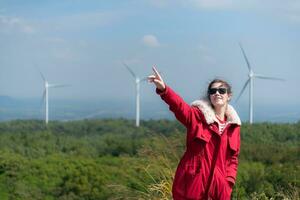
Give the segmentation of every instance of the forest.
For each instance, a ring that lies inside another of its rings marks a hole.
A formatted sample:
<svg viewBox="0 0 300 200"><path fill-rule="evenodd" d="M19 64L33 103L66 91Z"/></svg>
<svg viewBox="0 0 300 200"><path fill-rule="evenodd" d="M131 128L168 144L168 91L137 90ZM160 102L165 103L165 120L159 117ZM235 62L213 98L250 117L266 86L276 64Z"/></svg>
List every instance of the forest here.
<svg viewBox="0 0 300 200"><path fill-rule="evenodd" d="M134 120L120 119L85 120L66 122L52 121L46 126L43 121L35 120L17 120L0 123L0 200L80 200L125 199L171 199L171 189L173 177L180 158L185 149L185 128L175 120L151 120L141 121L141 127L134 127ZM287 124L263 123L250 124L244 123L241 129L241 150L237 181L233 190L232 199L276 200L285 199L300 199L300 121L297 123Z"/></svg>

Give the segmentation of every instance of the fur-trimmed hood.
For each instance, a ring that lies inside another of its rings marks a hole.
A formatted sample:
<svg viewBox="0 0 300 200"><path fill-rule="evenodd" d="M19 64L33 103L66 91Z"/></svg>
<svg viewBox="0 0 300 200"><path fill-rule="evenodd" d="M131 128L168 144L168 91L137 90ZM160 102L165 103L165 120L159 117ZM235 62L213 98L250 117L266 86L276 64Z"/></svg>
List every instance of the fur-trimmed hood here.
<svg viewBox="0 0 300 200"><path fill-rule="evenodd" d="M198 107L203 114L206 120L207 124L211 124L212 123L217 122L217 118L216 118L214 110L209 101L210 100L204 99L199 99L201 100L197 100L191 103L191 107L192 106ZM237 125L241 125L241 121L237 113L234 108L230 105L228 104L227 110L226 110L225 114L227 117L227 119L228 123L237 124Z"/></svg>

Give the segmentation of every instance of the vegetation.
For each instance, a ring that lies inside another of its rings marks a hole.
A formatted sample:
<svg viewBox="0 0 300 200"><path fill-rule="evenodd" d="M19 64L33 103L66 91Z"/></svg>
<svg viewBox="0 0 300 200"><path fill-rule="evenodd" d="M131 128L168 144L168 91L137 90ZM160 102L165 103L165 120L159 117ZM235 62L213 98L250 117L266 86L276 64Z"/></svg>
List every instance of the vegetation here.
<svg viewBox="0 0 300 200"><path fill-rule="evenodd" d="M172 180L176 167L185 147L185 129L177 121L159 120L142 121L139 128L134 127L134 121L122 119L107 119L105 120L88 120L68 122L52 122L46 127L42 121L13 121L0 123L0 200L35 200L71 200L132 199L171 199L171 192ZM255 199L259 200L284 199L299 199L300 187L300 122L293 124L281 124L263 123L251 125L245 123L242 127L242 142L239 168L237 182L234 188L232 199Z"/></svg>

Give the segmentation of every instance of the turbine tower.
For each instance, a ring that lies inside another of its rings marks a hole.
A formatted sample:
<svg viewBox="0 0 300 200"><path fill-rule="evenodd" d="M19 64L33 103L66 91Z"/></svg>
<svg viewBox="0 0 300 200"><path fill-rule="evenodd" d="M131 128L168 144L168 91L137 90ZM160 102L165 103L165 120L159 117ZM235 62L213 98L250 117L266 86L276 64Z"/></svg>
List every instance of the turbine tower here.
<svg viewBox="0 0 300 200"><path fill-rule="evenodd" d="M142 79L140 79L126 63L123 63L124 65L135 80L136 88L136 127L139 127L140 123L140 83L147 80L147 77L146 77Z"/></svg>
<svg viewBox="0 0 300 200"><path fill-rule="evenodd" d="M56 88L69 86L70 85L60 84L49 84L47 80L46 80L44 75L40 72L40 74L44 82L44 89L42 101L46 102L45 103L45 123L48 124L49 118L49 88Z"/></svg>
<svg viewBox="0 0 300 200"><path fill-rule="evenodd" d="M253 87L254 79L256 78L260 79L275 80L280 81L284 81L284 79L273 77L266 76L259 74L254 73L249 61L243 48L241 43L239 43L240 48L242 52L243 56L245 60L249 71L248 76L249 77L247 81L245 83L236 101L237 102L243 93L249 83L249 121L251 125L253 122Z"/></svg>

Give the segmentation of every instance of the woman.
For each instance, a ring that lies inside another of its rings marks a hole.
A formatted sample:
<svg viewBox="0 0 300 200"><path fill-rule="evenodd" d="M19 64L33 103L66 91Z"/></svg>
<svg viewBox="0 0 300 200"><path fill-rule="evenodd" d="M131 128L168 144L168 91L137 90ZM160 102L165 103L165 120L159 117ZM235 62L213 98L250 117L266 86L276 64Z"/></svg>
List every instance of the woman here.
<svg viewBox="0 0 300 200"><path fill-rule="evenodd" d="M226 200L230 199L231 194L236 178L238 163L238 157L240 150L240 128L241 122L238 115L232 106L228 104L232 96L231 87L226 81L215 79L209 84L207 92L207 99L198 100L189 105L169 87L164 82L157 70L153 67L154 74L148 77L148 82L153 82L156 86L156 91L165 102L169 105L169 109L174 113L176 117L187 129L186 142L186 150L177 168L172 189L173 200L197 200L201 199Z"/></svg>

